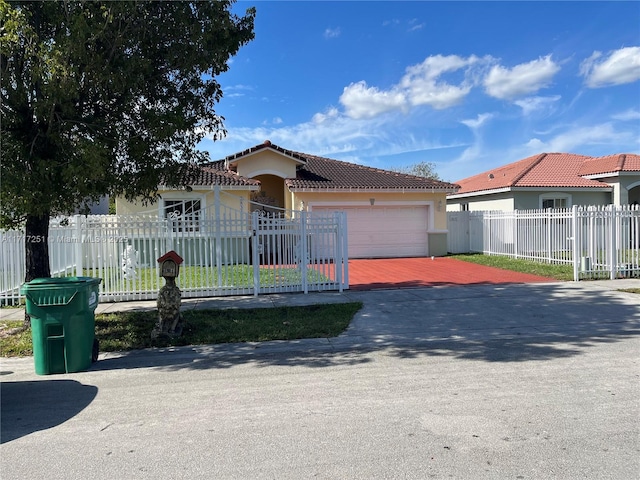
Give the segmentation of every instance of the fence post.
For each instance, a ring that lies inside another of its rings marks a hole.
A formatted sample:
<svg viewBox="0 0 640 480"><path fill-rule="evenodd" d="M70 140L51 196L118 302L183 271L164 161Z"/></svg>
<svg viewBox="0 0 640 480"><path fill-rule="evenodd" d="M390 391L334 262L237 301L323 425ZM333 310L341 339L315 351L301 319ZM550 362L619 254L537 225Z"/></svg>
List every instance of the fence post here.
<svg viewBox="0 0 640 480"><path fill-rule="evenodd" d="M616 238L617 216L617 207L614 205L610 205L607 212L609 227L609 245L607 250L608 262L610 266L610 279L613 280L616 278L617 266L617 249Z"/></svg>
<svg viewBox="0 0 640 480"><path fill-rule="evenodd" d="M338 256L340 263L340 269L342 277L341 281L339 283L339 291L343 293L343 288L349 288L349 277L348 254L348 226L346 212L339 212L338 217L340 221L338 222L340 234L339 238L342 240Z"/></svg>
<svg viewBox="0 0 640 480"><path fill-rule="evenodd" d="M215 258L217 273L217 285L219 288L222 284L222 249L221 214L221 209L220 186L215 184L214 191L214 207L216 231L215 240Z"/></svg>
<svg viewBox="0 0 640 480"><path fill-rule="evenodd" d="M174 236L176 236L178 228L178 224L171 214L164 219L161 217L158 218L158 226L165 226L166 230L167 230L166 234L167 242L166 251L175 250L174 243Z"/></svg>
<svg viewBox="0 0 640 480"><path fill-rule="evenodd" d="M259 245L257 233L258 229L258 211L254 211L251 215L252 223L252 234L251 238L252 252L253 276L254 286L254 296L258 296L260 288L260 269L259 260L260 256L258 251Z"/></svg>
<svg viewBox="0 0 640 480"><path fill-rule="evenodd" d="M514 250L514 258L519 258L519 246L518 227L520 215L517 209L513 211L512 231Z"/></svg>
<svg viewBox="0 0 640 480"><path fill-rule="evenodd" d="M572 205L572 219L573 241L573 265L574 281L579 281L579 271L581 256L580 252L581 250L581 238L580 231L578 223L578 209L577 205Z"/></svg>
<svg viewBox="0 0 640 480"><path fill-rule="evenodd" d="M301 280L304 294L308 294L308 286L307 271L308 267L307 252L307 212L301 210L300 219L300 232L301 236L300 247L300 253L299 260L300 264Z"/></svg>
<svg viewBox="0 0 640 480"><path fill-rule="evenodd" d="M552 214L551 210L546 210L546 218L547 232L546 238L547 252L547 256L550 262L553 254L553 236L552 231L553 219L554 215Z"/></svg>
<svg viewBox="0 0 640 480"><path fill-rule="evenodd" d="M76 242L75 242L75 275L79 277L83 276L83 269L84 271L83 262L83 230L81 220L81 215L74 215L75 229Z"/></svg>
<svg viewBox="0 0 640 480"><path fill-rule="evenodd" d="M493 215L489 211L488 216L488 225L486 224L483 225L487 225L487 230L486 243L483 247L485 251L482 253L486 253L491 254L493 245L492 238Z"/></svg>
<svg viewBox="0 0 640 480"><path fill-rule="evenodd" d="M343 236L342 225L342 216L341 212L333 212L332 217L332 228L335 233L335 236L333 240L334 251L332 253L334 260L334 269L335 281L338 285L339 291L343 292L343 267L344 263L343 258L343 247L342 240Z"/></svg>

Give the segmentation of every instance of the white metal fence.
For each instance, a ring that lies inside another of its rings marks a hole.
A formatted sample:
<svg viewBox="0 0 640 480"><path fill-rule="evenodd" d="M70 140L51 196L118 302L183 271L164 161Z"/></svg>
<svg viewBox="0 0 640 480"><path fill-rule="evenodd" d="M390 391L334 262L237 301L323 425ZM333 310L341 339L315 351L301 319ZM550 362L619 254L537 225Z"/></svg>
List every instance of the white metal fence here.
<svg viewBox="0 0 640 480"><path fill-rule="evenodd" d="M601 207L574 207L570 209L462 212L448 212L448 252L453 253L478 253L507 256L551 263L572 265L574 270L574 280L600 278L640 277L640 209L636 206L610 206Z"/></svg>
<svg viewBox="0 0 640 480"><path fill-rule="evenodd" d="M240 210L225 206L216 191L216 203L195 214L163 217L156 215L126 215L73 216L51 219L48 241L52 276L86 276L102 278L100 301L115 301L155 299L164 281L159 275L157 258L173 249L184 259L177 281L184 297L195 297L308 291L341 290L348 288L348 265L346 219L344 213L320 216L302 211L287 211L272 209L270 214L260 210L250 212L248 207ZM20 302L19 289L25 278L25 234L21 231L0 231L1 258L0 263L0 303L12 304Z"/></svg>

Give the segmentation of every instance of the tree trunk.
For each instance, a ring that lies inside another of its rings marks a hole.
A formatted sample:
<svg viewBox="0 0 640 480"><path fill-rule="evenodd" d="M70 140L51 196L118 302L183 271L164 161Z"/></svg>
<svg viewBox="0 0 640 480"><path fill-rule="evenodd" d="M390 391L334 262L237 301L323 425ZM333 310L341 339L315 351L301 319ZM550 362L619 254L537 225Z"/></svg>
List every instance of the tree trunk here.
<svg viewBox="0 0 640 480"><path fill-rule="evenodd" d="M49 223L50 215L46 213L39 215L27 215L25 233L25 256L26 266L25 283L37 278L50 277L50 268L48 242ZM30 317L25 313L25 328L30 326Z"/></svg>

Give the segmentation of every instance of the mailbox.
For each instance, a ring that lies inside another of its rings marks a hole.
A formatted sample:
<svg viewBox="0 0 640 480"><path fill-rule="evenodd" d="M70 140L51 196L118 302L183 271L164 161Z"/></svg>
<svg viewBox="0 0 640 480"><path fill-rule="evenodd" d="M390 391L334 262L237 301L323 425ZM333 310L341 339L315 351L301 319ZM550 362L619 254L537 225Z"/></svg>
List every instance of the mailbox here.
<svg viewBox="0 0 640 480"><path fill-rule="evenodd" d="M168 252L156 260L160 265L160 276L167 278L176 278L179 273L179 267L183 260L174 250Z"/></svg>

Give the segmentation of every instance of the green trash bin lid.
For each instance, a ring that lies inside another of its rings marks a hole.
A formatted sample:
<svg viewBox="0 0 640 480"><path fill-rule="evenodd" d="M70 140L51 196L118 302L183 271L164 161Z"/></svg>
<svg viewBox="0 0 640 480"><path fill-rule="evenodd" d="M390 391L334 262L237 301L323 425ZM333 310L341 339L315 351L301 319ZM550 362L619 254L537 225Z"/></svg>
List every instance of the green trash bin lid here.
<svg viewBox="0 0 640 480"><path fill-rule="evenodd" d="M99 284L102 280L101 278L87 277L52 277L50 278L37 278L26 283L21 287L27 290L34 288L48 288L52 286L59 285L66 287L69 286L74 286L74 284Z"/></svg>
<svg viewBox="0 0 640 480"><path fill-rule="evenodd" d="M102 280L101 278L87 277L58 277L54 278L38 278L24 284L20 287L20 293L26 296L27 302L27 310L29 310L29 302L35 305L42 306L57 306L66 305L70 303L79 291L86 291L92 287L96 288ZM97 304L97 292L95 292L88 301L92 305Z"/></svg>

